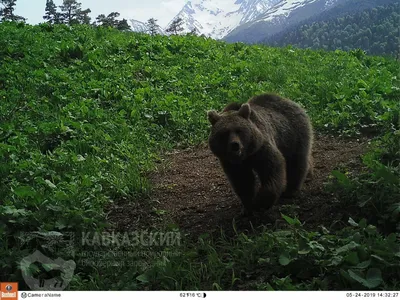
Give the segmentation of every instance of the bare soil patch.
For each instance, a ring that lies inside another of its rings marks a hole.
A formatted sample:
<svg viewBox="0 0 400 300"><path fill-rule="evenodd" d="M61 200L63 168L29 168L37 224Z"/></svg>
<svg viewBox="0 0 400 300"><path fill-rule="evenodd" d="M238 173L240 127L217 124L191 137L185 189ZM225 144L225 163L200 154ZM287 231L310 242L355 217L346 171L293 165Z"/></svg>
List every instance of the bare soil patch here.
<svg viewBox="0 0 400 300"><path fill-rule="evenodd" d="M368 139L339 139L335 137L321 135L316 136L313 149L314 165L314 178L305 183L301 192L295 197L291 199L281 199L278 204L268 211L259 213L251 217L240 217L241 203L232 190L218 161L212 154L206 145L184 150L179 150L166 154L156 170L148 176L154 188L149 198L133 202L122 199L109 208L109 220L115 229L126 231L164 227L169 224L175 224L195 238L204 233L218 232L221 228L228 232L233 231L233 219L238 230L243 230L262 225L278 226L282 222L281 213L298 217L307 228L314 229L321 225L330 228L348 221L352 208L344 206L334 193L329 193L325 187L332 170L344 165L350 172L357 172L362 166L360 157L367 149Z"/></svg>

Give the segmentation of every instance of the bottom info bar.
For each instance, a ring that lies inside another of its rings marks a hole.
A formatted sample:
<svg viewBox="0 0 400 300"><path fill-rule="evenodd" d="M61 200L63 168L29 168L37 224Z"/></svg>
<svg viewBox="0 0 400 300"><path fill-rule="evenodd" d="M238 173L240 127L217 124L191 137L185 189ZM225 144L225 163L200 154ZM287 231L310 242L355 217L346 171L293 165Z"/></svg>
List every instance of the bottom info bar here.
<svg viewBox="0 0 400 300"><path fill-rule="evenodd" d="M206 291L201 291L171 292L165 291L155 292L151 291L147 292L123 291L122 292L112 291L88 291L84 292L66 291L55 292L37 291L18 292L19 300L23 299L42 298L61 298L65 300L69 299L73 300L86 299L89 297L96 297L97 300L105 299L109 300L111 296L115 300L119 298L124 300L127 297L136 297L133 299L152 299L157 298L165 300L182 298L193 299L199 298L214 299L219 299L225 297L224 299L235 300L243 299L243 297L249 297L253 300L257 299L264 300L268 297L268 300L292 298L298 300L318 300L322 299L327 300L333 300L349 298L372 298L377 299L381 298L400 299L400 292L396 291L384 292L386 291L337 291L333 292L317 291L295 292L277 291L266 292L264 291L239 291L235 292L229 291L212 292Z"/></svg>

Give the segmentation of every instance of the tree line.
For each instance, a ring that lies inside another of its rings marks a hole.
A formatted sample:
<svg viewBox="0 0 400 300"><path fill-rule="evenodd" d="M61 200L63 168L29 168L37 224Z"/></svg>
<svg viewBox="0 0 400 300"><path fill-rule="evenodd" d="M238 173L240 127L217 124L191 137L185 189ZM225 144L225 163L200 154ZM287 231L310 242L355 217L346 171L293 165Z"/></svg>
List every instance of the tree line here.
<svg viewBox="0 0 400 300"><path fill-rule="evenodd" d="M91 12L90 8L82 9L82 4L76 0L63 0L62 6L56 6L53 0L46 0L45 13L43 17L45 22L52 25L57 24L65 24L69 25L84 24L96 26L114 27L120 30L131 30L131 29L126 19L118 20L120 13L116 12L112 12L108 15L100 14L91 24L91 18L89 15ZM3 6L0 10L0 22L3 21L26 22L25 18L14 13L15 7L17 0L0 0L0 4ZM173 20L166 29L166 33L178 35L184 31L183 24L184 22L182 18L178 17ZM163 33L160 27L157 23L158 19L150 18L146 23L146 32L152 35ZM195 28L188 34L197 35L199 31Z"/></svg>
<svg viewBox="0 0 400 300"><path fill-rule="evenodd" d="M303 48L334 50L338 49L346 51L358 48L364 50L368 53L374 55L380 55L384 54L398 57L400 54L400 29L399 25L400 15L400 3L394 3L384 6L379 6L356 13L349 13L335 18L319 20L315 20L312 22L305 22L294 28L290 28L281 33L268 38L265 43L269 45L282 47L290 44L296 47Z"/></svg>
<svg viewBox="0 0 400 300"><path fill-rule="evenodd" d="M91 23L91 18L89 15L91 12L90 8L82 9L82 4L76 0L64 0L61 6L56 6L53 0L46 0L45 13L43 19L49 24L65 24L69 25L84 24L96 26L102 26L113 27L122 30L130 30L130 27L126 19L118 20L120 13L116 12L112 12L108 15L100 14L95 21ZM17 0L0 0L0 4L4 7L0 7L0 22L5 21L25 22L26 20L24 17L16 15L14 12Z"/></svg>
<svg viewBox="0 0 400 300"><path fill-rule="evenodd" d="M183 26L184 22L184 21L181 17L177 17L171 22L165 31L166 33L170 34L177 35L181 34L184 30ZM147 31L149 34L154 35L159 33L162 31L160 27L157 23L158 19L150 18L146 23ZM199 34L198 29L194 27L188 34L194 35L198 35Z"/></svg>

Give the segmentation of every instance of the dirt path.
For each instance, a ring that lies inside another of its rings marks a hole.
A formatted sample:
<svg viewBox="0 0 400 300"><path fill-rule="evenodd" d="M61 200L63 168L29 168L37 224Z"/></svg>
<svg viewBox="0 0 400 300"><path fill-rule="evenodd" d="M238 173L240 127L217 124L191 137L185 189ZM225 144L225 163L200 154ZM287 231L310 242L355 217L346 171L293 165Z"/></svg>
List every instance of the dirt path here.
<svg viewBox="0 0 400 300"><path fill-rule="evenodd" d="M166 155L164 160L159 166L158 170L149 176L154 189L149 199L145 199L134 203L125 201L121 201L112 207L109 214L109 220L117 230L131 231L146 228L153 228L175 223L182 229L194 236L218 230L222 227L226 231L232 231L232 222L235 217L238 229L247 229L260 224L278 226L282 220L280 213L296 216L309 228L315 228L319 225L323 225L328 228L347 221L351 208L343 206L334 194L328 193L323 185L327 182L331 171L340 166L345 166L351 172L361 168L360 155L365 152L368 145L368 140L342 140L326 136L317 136L315 141L313 154L315 171L314 179L306 183L299 195L292 199L283 199L274 207L268 211L249 218L239 216L241 207L240 202L232 190L217 160L205 146L179 151Z"/></svg>

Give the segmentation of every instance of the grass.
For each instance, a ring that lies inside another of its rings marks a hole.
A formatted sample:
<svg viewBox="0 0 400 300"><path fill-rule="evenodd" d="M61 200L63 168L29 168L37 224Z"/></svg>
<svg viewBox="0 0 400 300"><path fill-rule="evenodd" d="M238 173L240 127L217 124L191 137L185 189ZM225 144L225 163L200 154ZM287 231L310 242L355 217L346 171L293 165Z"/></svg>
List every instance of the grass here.
<svg viewBox="0 0 400 300"><path fill-rule="evenodd" d="M364 210L341 232L307 231L287 215L288 230L263 230L246 235L239 233L233 238L202 237L196 242L186 242L180 246L159 249L180 254L175 257L166 256L125 259L126 265L119 268L78 264L68 289L237 289L241 287L248 289L394 289L399 288L399 252L398 248L399 196L399 63L393 59L367 56L361 51L344 52L340 51L330 52L229 44L192 36L151 36L102 28L39 25L33 26L3 22L0 26L0 235L0 281L19 281L23 285L22 275L36 273L29 268L21 268L18 262L38 248L50 257L79 260L65 249L43 248L45 237L54 237L71 232L102 232L108 228L105 206L123 198L136 203L152 189L145 176L163 151L203 142L209 133L205 111L219 109L231 101L243 102L256 93L269 91L291 98L306 108L317 131L343 135L375 134L379 137L374 151L365 157L366 173L350 178L339 172L335 173L337 181L331 185L335 191L342 191L344 202L356 199ZM75 245L75 251L81 253L84 249ZM136 261L146 261L146 265L131 263ZM305 266L311 269L306 275L303 271ZM360 220L372 215L367 222Z"/></svg>

